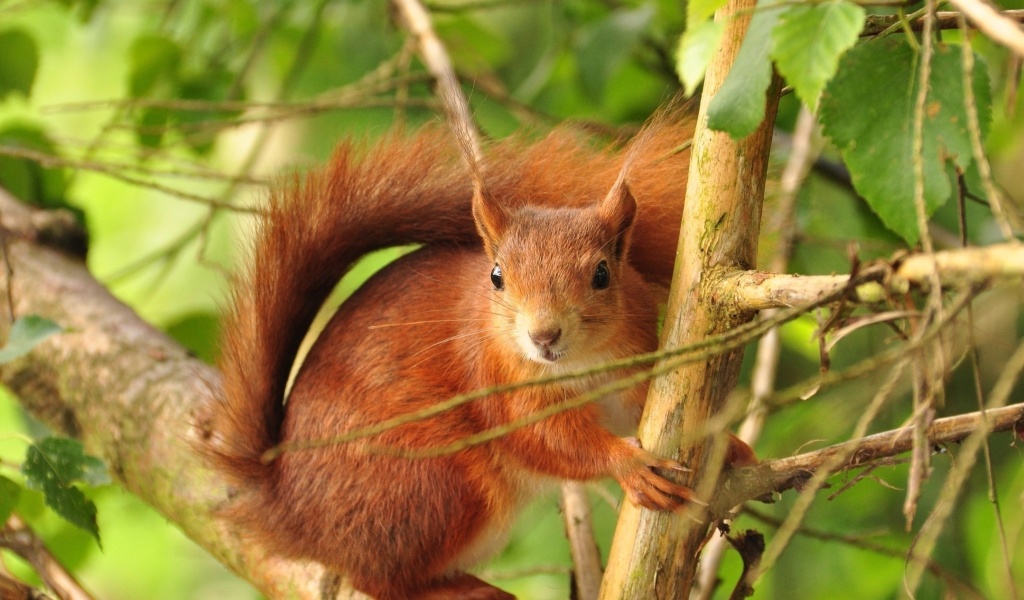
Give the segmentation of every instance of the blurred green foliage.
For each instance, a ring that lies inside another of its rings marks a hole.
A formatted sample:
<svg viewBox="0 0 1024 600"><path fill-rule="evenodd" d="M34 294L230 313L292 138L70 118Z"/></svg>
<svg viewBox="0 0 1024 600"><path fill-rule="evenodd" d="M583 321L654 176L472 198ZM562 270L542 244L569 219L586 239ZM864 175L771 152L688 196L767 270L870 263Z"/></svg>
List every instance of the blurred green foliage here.
<svg viewBox="0 0 1024 600"><path fill-rule="evenodd" d="M226 276L251 230L249 218L218 206L252 204L275 177L326 158L340 136L375 136L398 122L406 127L438 119L430 85L386 2L262 0L61 0L0 0L0 185L31 203L80 209L91 233L89 266L118 296L208 362L216 357L217 308L226 296ZM499 137L523 129L539 132L570 120L607 141L629 133L677 89L677 43L686 26L702 25L720 2L544 0L526 2L438 0L429 3L437 31L453 57L483 133ZM22 490L13 509L39 531L55 554L101 598L250 598L256 593L186 540L173 526L121 489L109 485L83 491L97 506L103 549L47 510L40 492ZM828 501L825 491L806 519L807 528L891 548L892 556L819 536L799 536L757 587L758 598L893 598L901 595L904 558L915 534L904 530L902 505L906 467L881 468ZM818 172L799 191L793 273L849 272L853 247L862 260L889 255L906 246L844 182ZM976 469L935 554L942 576L929 577L917 597L937 598L956 588L948 578L964 581L986 597L1008 597L1007 576L983 469ZM570 564L555 498L540 501L523 516L506 551L486 568L493 573L539 570L500 582L525 599L568 598L568 576L545 568ZM757 447L760 456L777 457L846 438L880 381L868 377L773 414ZM988 144L1000 183L1012 197L1024 195L1024 105L1007 51L976 37L975 48L991 77L992 138ZM980 349L982 388L988 390L1019 338L1019 290L998 288L979 299L975 329ZM782 45L799 98L816 99L846 48L837 42L824 58L800 53L801 30L821 22L802 13L787 23ZM1007 435L992 439L992 460L1009 547L1022 548L1024 471ZM804 381L818 372L817 319L809 316L783 327L779 387ZM23 436L41 433L6 394L0 399L0 465L21 465L28 443ZM890 346L894 331L878 325L852 333L832 349L832 369L840 369ZM976 410L972 376L966 360L951 376L943 415ZM868 94L832 108L833 125L871 120L873 100ZM983 205L968 203L969 238L978 243L996 239L990 213ZM403 249L376 254L341 283L336 302ZM930 511L952 457L944 454L926 485L914 530ZM606 553L616 513L603 496L595 495L596 527ZM900 426L910 412L907 388L874 425L874 431ZM857 25L852 6L830 1L841 23L827 22L840 38ZM957 232L956 204L946 201L933 217L936 228ZM779 132L791 131L800 102L790 94L780 107ZM768 257L778 240L769 197L761 253ZM774 519L784 518L795 497L790 491L776 504L758 508ZM733 552L722 570L722 598L741 568ZM708 54L697 51L685 71L696 87ZM38 582L27 566L5 551L2 559L19 576ZM772 533L772 526L742 515L735 526ZM24 480L4 470L0 492ZM1024 564L1018 556L1008 569L1024 582ZM770 66L766 49L757 54L753 68ZM846 71L854 90L866 75ZM852 475L835 479L833 492L854 480ZM775 162L782 164L789 148L780 142ZM837 163L838 150L827 146L824 158Z"/></svg>

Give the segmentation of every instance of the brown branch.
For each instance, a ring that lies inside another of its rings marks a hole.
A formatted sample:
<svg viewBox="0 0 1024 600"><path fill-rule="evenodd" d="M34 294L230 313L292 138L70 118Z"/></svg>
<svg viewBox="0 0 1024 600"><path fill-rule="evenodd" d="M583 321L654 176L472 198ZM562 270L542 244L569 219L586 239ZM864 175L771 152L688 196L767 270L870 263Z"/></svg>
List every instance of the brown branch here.
<svg viewBox="0 0 1024 600"><path fill-rule="evenodd" d="M831 470L833 474L869 465L874 461L899 455L911 450L913 442L913 426L880 433L790 457L766 461L754 466L727 471L717 495L711 499L710 514L717 517L725 516L731 508L742 502L801 487L816 471L829 463L835 456L848 454L849 458ZM1024 402L992 410L974 412L935 420L927 430L926 437L932 447L960 442L982 427L983 419L987 419L989 432L1009 431L1024 423Z"/></svg>
<svg viewBox="0 0 1024 600"><path fill-rule="evenodd" d="M865 20L865 25L861 33L862 36L872 36L877 35L900 23L901 15L868 15ZM958 20L964 14L954 11L940 11L935 14L936 18L934 25L936 29L950 30L958 28ZM1002 18L1011 22L1024 22L1024 10L1017 9L1000 11ZM922 20L912 15L904 18L910 19L909 28L914 31L920 31L925 27ZM983 28L976 26L979 30Z"/></svg>
<svg viewBox="0 0 1024 600"><path fill-rule="evenodd" d="M48 550L42 541L29 526L16 515L10 515L0 535L0 547L7 548L28 562L50 590L54 592L60 600L92 600L92 597L81 585Z"/></svg>
<svg viewBox="0 0 1024 600"><path fill-rule="evenodd" d="M241 536L235 527L218 516L218 509L230 500L230 490L199 458L192 446L203 433L205 408L219 388L219 375L161 332L146 323L95 280L80 261L33 241L33 224L36 214L0 189L0 220L8 233L8 254L13 271L13 294L16 314L39 314L64 326L65 332L42 343L27 356L0 367L0 378L16 395L25 409L60 433L81 439L90 453L105 459L112 476L131 492L150 504L207 551L271 598L321 598L320 582L330 577L319 565L281 559ZM6 336L7 321L0 323L0 338ZM4 276L1 286L11 282Z"/></svg>
<svg viewBox="0 0 1024 600"><path fill-rule="evenodd" d="M869 265L861 269L860 280L865 282L848 291L846 298L862 302L878 302L886 299L888 293L905 293L913 285L927 285L931 278L937 275L943 287L962 287L985 282L995 278L1017 277L1024 276L1024 247L1015 242L981 247L962 248L937 252L932 255L922 253L902 256ZM825 297L841 292L849 286L850 275L799 275L767 273L756 271L739 271L722 278L718 293L730 298L738 310L754 310L805 305Z"/></svg>
<svg viewBox="0 0 1024 600"><path fill-rule="evenodd" d="M597 600L603 572L600 554L592 524L591 508L585 484L577 482L565 482L562 486L562 495L563 519L565 523L573 566L573 575L574 599L579 600Z"/></svg>
<svg viewBox="0 0 1024 600"><path fill-rule="evenodd" d="M842 535L803 526L796 531L799 535L827 542L837 542L855 548L881 555L906 560L907 551L893 549L884 545L868 541L861 537L849 535ZM975 588L971 584L960 579L945 569L933 559L925 558L926 566L928 571L951 587L955 588L972 600L983 600L984 596ZM748 506L743 509L743 514L763 523L776 528L782 525L782 521L762 512L755 510Z"/></svg>

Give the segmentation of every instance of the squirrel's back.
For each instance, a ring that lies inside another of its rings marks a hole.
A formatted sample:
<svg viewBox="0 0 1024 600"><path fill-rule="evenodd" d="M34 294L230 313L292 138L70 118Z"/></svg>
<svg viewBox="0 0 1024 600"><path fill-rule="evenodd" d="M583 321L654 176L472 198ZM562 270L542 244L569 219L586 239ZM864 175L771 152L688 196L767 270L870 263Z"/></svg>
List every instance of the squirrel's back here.
<svg viewBox="0 0 1024 600"><path fill-rule="evenodd" d="M445 132L428 129L408 138L395 134L368 148L343 142L328 163L272 193L260 218L250 269L236 280L222 343L223 398L211 408L214 439L205 450L213 462L242 492L228 512L273 552L314 558L349 575L359 588L384 598L405 598L439 584L448 587L437 598L455 598L472 589L484 599L506 596L460 571L494 550L537 479L615 476L634 500L661 509L675 507L690 494L650 471L649 465L676 467L629 444L607 431L623 415L634 422L642 406L643 389L612 399L622 414L613 415L602 405L589 405L559 414L494 441L418 459L401 453L455 447L475 435L506 425L604 381L531 389L484 399L358 442L288 452L267 463L262 455L284 441L322 440L430 405L481 386L521 381L575 365L585 366L655 348L655 304L646 291L646 281L667 286L671 276L685 184L686 152L673 152L688 138L689 127L663 121L630 158L628 191L623 185L623 154L595 148L564 131L532 143L514 140L492 143L485 160L486 192L503 206L498 225L484 232L472 184ZM319 308L338 281L362 255L379 248L413 243L427 246L379 272L338 311L301 366L286 407L283 395L296 354ZM508 270L506 291L497 264ZM480 233L492 239L480 250Z"/></svg>

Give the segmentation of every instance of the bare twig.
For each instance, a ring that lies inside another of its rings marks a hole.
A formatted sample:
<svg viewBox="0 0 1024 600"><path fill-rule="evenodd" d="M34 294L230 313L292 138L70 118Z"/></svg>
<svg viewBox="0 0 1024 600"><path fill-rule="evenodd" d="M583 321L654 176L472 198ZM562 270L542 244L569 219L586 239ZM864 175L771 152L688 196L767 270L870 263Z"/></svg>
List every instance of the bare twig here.
<svg viewBox="0 0 1024 600"><path fill-rule="evenodd" d="M978 0L948 0L954 5L973 23L982 31L996 42L1005 46L1017 55L1024 58L1024 34L1018 22L1004 15L989 4Z"/></svg>
<svg viewBox="0 0 1024 600"><path fill-rule="evenodd" d="M1024 343L1020 343L1007 363L990 393L986 409L973 414L973 427L966 438L932 512L922 527L915 545L919 550L917 556L930 556L939 535L954 507L956 499L963 487L964 482L976 460L978 451L990 432L997 430L1014 411L1018 411L1018 419L1009 425L1020 425L1021 417L1019 413L1021 405L1004 407L1024 367ZM910 560L905 577L906 590L913 596L919 584L924 565L918 560Z"/></svg>
<svg viewBox="0 0 1024 600"><path fill-rule="evenodd" d="M862 36L873 36L889 29L898 24L901 18L911 19L909 26L912 31L921 31L924 27L924 23L918 18L920 14L904 17L897 15L868 15L865 21L865 25L861 33ZM951 11L938 11L936 15L934 26L937 29L949 30L959 28L958 21L963 16L961 12ZM1012 22L1019 22L1024 21L1024 10L1006 10L999 13L1003 18Z"/></svg>
<svg viewBox="0 0 1024 600"><path fill-rule="evenodd" d="M999 278L1024 276L1024 248L1014 242L987 246L938 251L934 255L920 254L898 257L886 262L873 263L862 268L858 275L861 282L851 286L849 275L807 276L746 271L726 276L721 282L720 293L730 297L738 308L753 309L799 306L849 288L848 299L864 302L880 302L887 298L888 293L902 294L908 291L910 284L928 285L933 275L937 275L943 287L961 287Z"/></svg>
<svg viewBox="0 0 1024 600"><path fill-rule="evenodd" d="M904 427L845 442L807 453L763 462L754 466L729 471L709 509L712 514L725 514L734 506L744 501L801 486L819 469L837 455L848 455L849 459L834 468L833 473L865 466L877 460L900 455L912 448L912 427ZM934 420L925 435L931 445L959 443L975 432L982 431L986 434L1011 430L1024 422L1024 403L988 410L984 418L980 411Z"/></svg>
<svg viewBox="0 0 1024 600"><path fill-rule="evenodd" d="M16 515L10 515L0 536L0 547L5 547L29 562L48 588L54 592L60 600L92 600L92 596L82 587L70 572L65 569L49 551L41 540L30 527Z"/></svg>
<svg viewBox="0 0 1024 600"><path fill-rule="evenodd" d="M593 529L590 503L585 484L577 482L566 482L562 484L563 508L563 519L565 523L573 566L575 593L573 597L579 600L596 600L600 589L602 573L601 558Z"/></svg>
<svg viewBox="0 0 1024 600"><path fill-rule="evenodd" d="M864 536L844 535L819 530L806 526L802 526L797 532L798 535L828 542L837 542L855 548L881 555L901 559L906 558L906 552L865 540ZM972 600L983 600L984 596L976 589L967 582L960 579L930 558L922 558L926 563L928 571L951 587L956 589ZM743 514L751 517L760 522L773 527L778 527L782 524L781 520L747 506L743 510Z"/></svg>

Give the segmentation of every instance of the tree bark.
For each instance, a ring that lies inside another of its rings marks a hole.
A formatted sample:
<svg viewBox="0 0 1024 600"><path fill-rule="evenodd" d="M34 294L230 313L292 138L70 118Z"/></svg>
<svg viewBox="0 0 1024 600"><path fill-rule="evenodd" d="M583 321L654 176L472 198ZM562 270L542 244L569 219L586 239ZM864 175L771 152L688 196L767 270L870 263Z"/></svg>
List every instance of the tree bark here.
<svg viewBox="0 0 1024 600"><path fill-rule="evenodd" d="M755 0L731 0L714 18L726 23L721 45L707 72L696 127L676 267L661 343L663 349L678 348L731 329L753 317L753 312L738 311L717 295L718 283L726 274L751 268L755 263L766 169L778 97L777 80L768 91L766 118L755 132L740 142L707 128L707 109L738 54L756 4ZM743 350L737 350L677 369L653 381L638 435L644 447L658 454L677 458L693 470L681 481L706 500L714 489L724 448L720 445L712 460L712 440L682 447L683 439L704 439L704 425L722 406L737 382ZM698 550L707 534L707 523L694 505L683 514L658 513L626 504L621 510L602 588L602 598L687 598L694 579Z"/></svg>
<svg viewBox="0 0 1024 600"><path fill-rule="evenodd" d="M112 477L180 527L192 539L270 598L321 598L321 587L338 588L337 579L315 564L290 561L263 553L262 549L246 542L237 530L216 515L218 507L229 501L231 490L202 463L193 446L203 434L203 410L217 392L220 378L215 370L196 359L174 341L145 322L98 283L80 260L46 244L38 226L48 213L29 210L0 189L0 222L5 231L7 255L13 276L0 280L0 285L11 287L15 315L37 314L60 324L65 331L44 341L26 356L0 367L0 378L18 397L25 409L61 434L82 440L89 452L104 459ZM10 324L4 320L0 334L5 339Z"/></svg>

